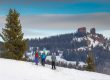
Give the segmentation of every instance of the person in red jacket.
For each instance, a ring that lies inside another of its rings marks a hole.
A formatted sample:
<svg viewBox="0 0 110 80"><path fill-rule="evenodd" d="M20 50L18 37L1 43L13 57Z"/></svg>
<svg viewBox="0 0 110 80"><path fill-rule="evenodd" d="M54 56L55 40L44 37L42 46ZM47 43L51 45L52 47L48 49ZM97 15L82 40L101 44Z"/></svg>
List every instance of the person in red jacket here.
<svg viewBox="0 0 110 80"><path fill-rule="evenodd" d="M35 62L37 66L38 64L38 58L39 60L38 50L35 54Z"/></svg>

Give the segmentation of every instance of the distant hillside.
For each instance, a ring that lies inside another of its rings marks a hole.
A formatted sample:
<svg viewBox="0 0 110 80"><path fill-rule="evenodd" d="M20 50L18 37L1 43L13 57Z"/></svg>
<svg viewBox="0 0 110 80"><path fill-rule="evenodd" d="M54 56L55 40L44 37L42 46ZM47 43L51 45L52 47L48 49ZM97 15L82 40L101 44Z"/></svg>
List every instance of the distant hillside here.
<svg viewBox="0 0 110 80"><path fill-rule="evenodd" d="M40 47L38 48L43 49L45 46L46 49L54 51L58 49L64 50L69 48L73 48L73 44L72 46L71 42L73 38L73 34L71 32L70 34L66 34L62 35L52 36L48 38L38 39L34 39L28 40L28 42L29 46L34 47Z"/></svg>
<svg viewBox="0 0 110 80"><path fill-rule="evenodd" d="M88 52L88 44L91 49L92 47L93 53L94 51L94 56L101 58L102 61L107 59L107 60L109 59L110 61L110 58L108 56L110 52L110 47L109 43L110 41L108 40L101 34L96 33L96 32L95 28L93 28L89 31L91 32L86 32L86 28L84 27L80 28L76 31L78 32L65 34L62 35L52 36L48 38L38 39L32 39L28 40L30 39L26 40L28 41L29 48L32 47L33 47L33 51L34 53L37 49L37 47L39 47L41 51L43 48L47 48L45 49L50 50L51 54L52 52L56 52L57 54L58 50L63 51L63 57L67 60L72 61L76 61L78 59L85 62L86 60L86 59Z"/></svg>
<svg viewBox="0 0 110 80"><path fill-rule="evenodd" d="M38 46L41 50L45 47L48 50L50 50L50 53L54 52L58 53L58 50L63 51L63 58L69 61L81 61L86 62L87 57L88 53L88 47L90 47L92 49L94 57L95 57L95 62L98 67L98 69L97 70L104 73L105 72L105 74L108 69L109 69L109 65L106 64L109 62L110 62L110 40L107 39L101 34L96 33L96 32L95 28L93 28L89 31L91 32L87 32L85 27L81 27L83 28L78 28L78 29L75 33L61 34L63 35L52 36L48 38L38 39L31 39L29 40L28 38L28 42L29 48L32 47L33 47L33 52L36 51L36 50ZM103 66L100 66L101 65ZM105 71L104 70L105 68Z"/></svg>

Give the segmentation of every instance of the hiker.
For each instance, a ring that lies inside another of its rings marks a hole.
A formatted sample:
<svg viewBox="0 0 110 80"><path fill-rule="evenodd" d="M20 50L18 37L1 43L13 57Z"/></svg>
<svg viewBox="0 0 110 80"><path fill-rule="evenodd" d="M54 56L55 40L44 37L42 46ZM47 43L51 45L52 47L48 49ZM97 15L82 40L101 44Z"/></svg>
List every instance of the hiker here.
<svg viewBox="0 0 110 80"><path fill-rule="evenodd" d="M52 63L52 69L56 69L55 63L56 61L56 54L54 53L53 52L51 57Z"/></svg>
<svg viewBox="0 0 110 80"><path fill-rule="evenodd" d="M38 64L39 58L38 51L35 53L35 62L37 66Z"/></svg>
<svg viewBox="0 0 110 80"><path fill-rule="evenodd" d="M44 51L41 55L41 62L44 67L45 65L45 63L46 55Z"/></svg>

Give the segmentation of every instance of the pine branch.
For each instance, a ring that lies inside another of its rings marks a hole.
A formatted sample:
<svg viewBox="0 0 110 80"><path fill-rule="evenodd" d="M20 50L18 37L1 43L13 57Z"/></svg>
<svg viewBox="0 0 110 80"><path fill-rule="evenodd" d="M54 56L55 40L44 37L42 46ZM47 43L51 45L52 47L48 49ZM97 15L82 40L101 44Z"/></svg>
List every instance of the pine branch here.
<svg viewBox="0 0 110 80"><path fill-rule="evenodd" d="M6 41L2 34L0 32L0 37L5 41Z"/></svg>

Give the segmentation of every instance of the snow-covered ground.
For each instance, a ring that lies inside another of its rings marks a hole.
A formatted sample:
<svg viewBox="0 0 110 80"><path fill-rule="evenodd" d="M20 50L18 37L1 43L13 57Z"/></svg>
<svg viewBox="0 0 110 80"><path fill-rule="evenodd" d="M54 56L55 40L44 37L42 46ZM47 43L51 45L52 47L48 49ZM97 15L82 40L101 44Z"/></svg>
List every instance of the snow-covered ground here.
<svg viewBox="0 0 110 80"><path fill-rule="evenodd" d="M56 56L56 62L62 62L68 65L70 64L75 65L76 65L76 61L68 61L64 59L59 56ZM82 67L86 65L84 62L79 61L79 62L78 66ZM51 61L51 56L47 56L46 59L46 60Z"/></svg>
<svg viewBox="0 0 110 80"><path fill-rule="evenodd" d="M33 63L29 62L20 61L5 59L0 58L0 80L110 80L110 76L108 75L97 73L84 71L80 71L78 70L65 68L57 67L57 69L55 70L53 70L52 71L51 66L47 65L44 67L40 65L38 66Z"/></svg>

